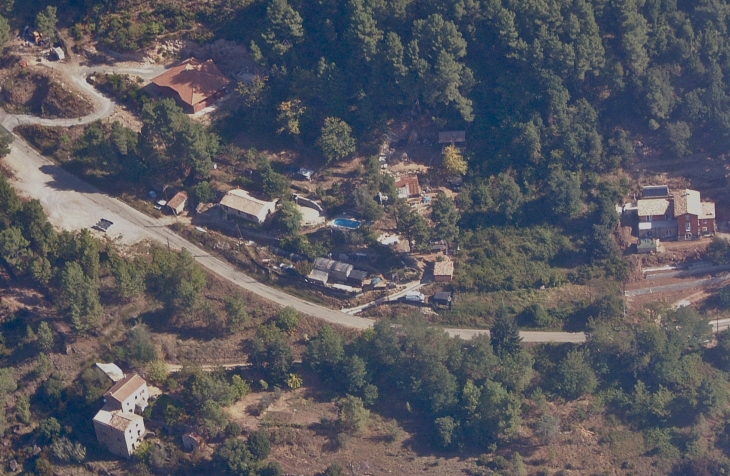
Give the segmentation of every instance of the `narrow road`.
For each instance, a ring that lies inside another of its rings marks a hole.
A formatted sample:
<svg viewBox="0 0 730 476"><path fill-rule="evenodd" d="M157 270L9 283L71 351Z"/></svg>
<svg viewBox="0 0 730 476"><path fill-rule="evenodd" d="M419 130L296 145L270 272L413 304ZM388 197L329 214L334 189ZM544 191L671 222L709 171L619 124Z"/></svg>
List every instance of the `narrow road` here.
<svg viewBox="0 0 730 476"><path fill-rule="evenodd" d="M662 285L632 290L626 290L623 294L627 297L631 297L657 293L680 291L681 290L707 286L718 284L725 281L730 278L730 274L725 274L718 277L699 279L688 282Z"/></svg>
<svg viewBox="0 0 730 476"><path fill-rule="evenodd" d="M115 222L108 233L126 244L148 239L178 249L186 248L194 255L197 262L206 268L246 290L282 306L291 306L301 312L334 324L357 329L366 329L373 326L375 321L317 305L256 281L230 264L215 257L175 233L158 220L142 213L119 200L111 197L71 174L38 153L18 135L13 134L15 139L11 147L11 152L2 160L13 172L12 183L20 194L40 201L52 224L65 230L78 230L92 227L101 217ZM0 123L11 132L19 124L36 124L65 127L92 122L111 114L114 109L114 103L91 88L82 78L74 77L74 82L96 100L98 109L91 115L78 119L60 119L54 120L10 115L0 109ZM522 331L523 342L564 342L579 343L587 340L584 333ZM447 329L450 335L468 339L489 331L478 329Z"/></svg>

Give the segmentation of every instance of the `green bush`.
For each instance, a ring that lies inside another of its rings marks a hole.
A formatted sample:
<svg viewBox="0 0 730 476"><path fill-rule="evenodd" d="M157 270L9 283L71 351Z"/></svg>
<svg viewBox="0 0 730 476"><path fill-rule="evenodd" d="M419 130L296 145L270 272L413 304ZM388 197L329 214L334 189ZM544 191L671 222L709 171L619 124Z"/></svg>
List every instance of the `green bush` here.
<svg viewBox="0 0 730 476"><path fill-rule="evenodd" d="M293 331L297 327L299 323L299 319L297 310L291 306L287 306L281 310L276 320L276 324L281 330L285 332L289 332Z"/></svg>

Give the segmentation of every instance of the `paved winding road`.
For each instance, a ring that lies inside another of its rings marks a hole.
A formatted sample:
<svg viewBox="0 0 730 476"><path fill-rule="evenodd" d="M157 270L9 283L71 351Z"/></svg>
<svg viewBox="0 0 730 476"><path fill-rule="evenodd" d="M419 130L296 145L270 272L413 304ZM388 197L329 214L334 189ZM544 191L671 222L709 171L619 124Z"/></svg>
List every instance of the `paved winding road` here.
<svg viewBox="0 0 730 476"><path fill-rule="evenodd" d="M12 183L21 194L39 200L47 214L50 222L58 227L69 230L78 230L91 227L102 217L111 220L115 224L108 232L124 242L131 243L147 239L166 244L177 249L187 248L202 266L245 289L282 306L293 306L299 311L332 323L356 329L367 329L376 321L316 305L263 284L243 273L230 264L215 257L175 233L158 220L142 213L119 200L111 197L62 169L30 147L20 136L13 134L15 138L10 153L2 160L14 173ZM45 119L28 116L16 116L8 114L0 109L0 124L10 131L20 124L34 124L65 127L93 122L111 114L114 109L114 103L94 90L80 76L73 76L73 82L94 99L97 107L93 114L79 119ZM584 333L522 331L523 342L564 342L579 343L587 340ZM477 329L445 329L450 335L468 339L488 331ZM101 72L110 70L139 74L140 69L130 69L101 67ZM87 71L83 67L70 66L67 73L84 75ZM147 76L160 73L159 67L144 68Z"/></svg>

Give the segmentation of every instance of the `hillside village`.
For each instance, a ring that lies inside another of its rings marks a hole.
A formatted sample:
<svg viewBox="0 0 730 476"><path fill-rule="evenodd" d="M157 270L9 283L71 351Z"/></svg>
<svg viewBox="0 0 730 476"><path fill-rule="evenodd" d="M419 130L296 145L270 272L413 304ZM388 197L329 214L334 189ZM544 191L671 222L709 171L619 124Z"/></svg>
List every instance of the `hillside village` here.
<svg viewBox="0 0 730 476"><path fill-rule="evenodd" d="M363 476L382 474L551 475L719 475L730 472L730 229L729 84L724 10L727 2L437 2L315 2L310 0L123 2L54 0L0 1L0 425L0 473L75 476L100 475Z"/></svg>

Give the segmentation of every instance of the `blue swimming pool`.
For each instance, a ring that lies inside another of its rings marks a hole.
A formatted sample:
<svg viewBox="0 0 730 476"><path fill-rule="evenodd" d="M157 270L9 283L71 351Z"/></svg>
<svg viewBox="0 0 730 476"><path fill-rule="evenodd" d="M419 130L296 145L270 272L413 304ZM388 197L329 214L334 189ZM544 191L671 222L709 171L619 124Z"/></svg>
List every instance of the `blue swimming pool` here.
<svg viewBox="0 0 730 476"><path fill-rule="evenodd" d="M340 227L351 229L356 229L360 227L361 226L361 222L355 220L343 218L339 218L334 220L334 225Z"/></svg>

